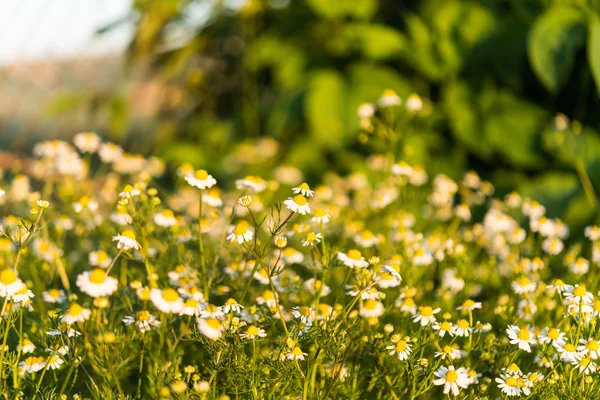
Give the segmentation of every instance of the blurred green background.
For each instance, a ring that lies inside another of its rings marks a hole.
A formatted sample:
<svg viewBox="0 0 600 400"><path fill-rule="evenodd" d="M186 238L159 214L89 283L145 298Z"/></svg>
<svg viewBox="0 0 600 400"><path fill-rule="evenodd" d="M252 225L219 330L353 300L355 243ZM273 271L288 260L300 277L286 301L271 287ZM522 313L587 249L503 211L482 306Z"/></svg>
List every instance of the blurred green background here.
<svg viewBox="0 0 600 400"><path fill-rule="evenodd" d="M50 92L48 82L37 83L44 88L44 100L31 109L27 119L13 113L0 114L1 148L26 154L37 139L52 137L66 138L81 130L93 130L132 152L157 155L177 166L185 161L222 173L261 173L268 177L272 165L289 164L300 168L313 184L328 170L346 173L365 168L365 156L377 148L363 143L356 110L361 102L375 102L384 89L394 89L404 101L413 91L425 99L428 112L413 121L401 157L411 164L423 165L430 174L443 172L456 179L471 168L496 185L499 196L515 189L544 203L550 216L564 217L573 229L597 219L596 193L600 184L600 1L503 0L475 1L424 0L420 1L376 0L251 0L243 1L137 0L127 14L99 28L97 34L104 35L126 23L134 27L130 43L122 54L82 61L67 77L61 75ZM19 100L21 83L14 76L40 77L24 66L0 73L0 80L14 88L8 102ZM250 144L268 136L280 143L276 156L265 164ZM554 118L560 112L570 119L569 128L557 129ZM57 69L66 75L73 62L66 60ZM589 177L588 192L582 187Z"/></svg>

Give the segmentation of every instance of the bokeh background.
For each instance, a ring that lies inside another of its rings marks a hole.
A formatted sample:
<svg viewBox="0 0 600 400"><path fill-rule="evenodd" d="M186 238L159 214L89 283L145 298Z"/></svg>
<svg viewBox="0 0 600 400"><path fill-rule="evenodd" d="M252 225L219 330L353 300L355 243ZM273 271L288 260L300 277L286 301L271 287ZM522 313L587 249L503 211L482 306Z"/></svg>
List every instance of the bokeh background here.
<svg viewBox="0 0 600 400"><path fill-rule="evenodd" d="M500 0L476 1L428 0L404 1L392 0L3 0L0 5L0 168L14 162L14 156L27 157L36 141L52 138L68 139L79 131L93 131L135 153L162 156L173 169L185 161L214 171L216 176L258 174L269 177L275 165L297 166L311 183L317 183L327 170L345 174L366 168L365 156L378 149L365 142L356 112L359 103L376 101L384 89L394 89L404 101L411 92L423 97L426 109L412 124L400 157L411 164L424 166L430 174L443 172L456 179L471 168L496 185L498 196L515 189L546 204L550 216L563 217L574 229L597 219L596 191L600 184L600 0Z"/></svg>

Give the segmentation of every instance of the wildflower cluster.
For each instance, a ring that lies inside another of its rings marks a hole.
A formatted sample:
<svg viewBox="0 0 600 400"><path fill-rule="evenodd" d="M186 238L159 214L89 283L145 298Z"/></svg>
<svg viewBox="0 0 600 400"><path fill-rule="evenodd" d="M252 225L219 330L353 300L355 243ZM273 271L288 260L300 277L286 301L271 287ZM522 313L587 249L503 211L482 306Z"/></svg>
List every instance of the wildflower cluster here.
<svg viewBox="0 0 600 400"><path fill-rule="evenodd" d="M179 166L175 191L157 190L166 166L158 159L133 155L91 133L81 133L70 143L60 141L42 142L34 148L36 159L27 171L7 170L0 181L1 228L0 251L0 296L2 300L0 327L0 392L16 397L79 395L94 398L298 398L437 398L441 396L468 398L528 397L547 398L550 394L568 397L596 398L600 395L596 382L600 345L597 268L600 263L600 227L586 227L584 242L569 244L569 229L561 220L547 216L543 205L515 193L493 199L494 186L470 171L458 181L444 175L429 177L423 168L395 159L393 154L371 156L368 169L343 177L329 172L318 187L310 187L294 167L276 170L273 176L242 176L227 181L208 169ZM373 133L384 126L379 117L402 104L394 92L386 92L377 105L362 105L359 111L362 126ZM412 95L401 114L415 119L425 106L421 99Z"/></svg>

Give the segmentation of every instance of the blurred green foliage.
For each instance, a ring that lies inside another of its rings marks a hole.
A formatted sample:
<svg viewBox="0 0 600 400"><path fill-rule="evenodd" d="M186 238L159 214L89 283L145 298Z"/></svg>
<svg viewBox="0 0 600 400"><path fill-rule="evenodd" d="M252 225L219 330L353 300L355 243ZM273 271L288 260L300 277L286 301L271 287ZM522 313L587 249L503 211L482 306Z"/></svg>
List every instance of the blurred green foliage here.
<svg viewBox="0 0 600 400"><path fill-rule="evenodd" d="M283 146L279 161L296 165L313 178L330 168L346 173L360 167L357 156L378 149L376 144L364 146L359 142L360 132L356 110L360 103L376 101L384 89L394 89L404 100L412 91L429 100L432 107L428 116L415 120L401 157L413 164L424 165L430 173L443 172L456 178L467 169L475 169L498 186L499 195L515 188L548 204L550 215L566 217L571 224L583 224L596 217L595 194L583 189L588 175L593 188L600 188L600 18L600 1L560 0L432 0L410 1L384 0L253 0L233 9L225 1L137 0L134 6L137 17L136 36L128 52L131 64L151 62L151 75L180 90L177 100L161 110L152 141L144 144L173 162L184 161L221 168L222 157L238 142L262 136L275 137ZM553 118L560 111L575 121L563 131L554 128ZM187 17L191 8L202 6L207 20L195 24ZM177 46L172 43L173 32L186 28L192 38Z"/></svg>

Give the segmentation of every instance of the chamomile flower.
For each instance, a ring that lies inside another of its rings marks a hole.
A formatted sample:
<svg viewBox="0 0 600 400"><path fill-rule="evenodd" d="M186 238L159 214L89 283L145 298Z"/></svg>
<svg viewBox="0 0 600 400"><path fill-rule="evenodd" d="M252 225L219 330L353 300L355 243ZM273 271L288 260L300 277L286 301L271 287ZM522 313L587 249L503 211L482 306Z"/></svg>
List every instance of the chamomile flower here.
<svg viewBox="0 0 600 400"><path fill-rule="evenodd" d="M166 209L161 212L155 215L154 217L154 221L156 225L163 227L171 227L177 224L177 220L174 215L173 211L169 210L170 209Z"/></svg>
<svg viewBox="0 0 600 400"><path fill-rule="evenodd" d="M192 186L202 190L210 188L216 184L216 180L211 175L210 176L206 170L201 169L196 171L194 175L189 175L184 178L188 184Z"/></svg>
<svg viewBox="0 0 600 400"><path fill-rule="evenodd" d="M199 301L193 298L189 298L185 300L183 309L180 312L181 315L194 316L198 317L201 314L202 310L202 303Z"/></svg>
<svg viewBox="0 0 600 400"><path fill-rule="evenodd" d="M225 314L234 313L239 313L245 308L240 304L235 300L236 299L231 298L229 298L221 308L223 313Z"/></svg>
<svg viewBox="0 0 600 400"><path fill-rule="evenodd" d="M72 303L65 313L61 318L62 322L67 323L65 324L71 325L77 322L81 322L81 323L86 321L90 318L91 314L91 310L83 307L77 303Z"/></svg>
<svg viewBox="0 0 600 400"><path fill-rule="evenodd" d="M46 364L48 369L56 370L61 368L65 361L60 357L57 355L51 355L46 359Z"/></svg>
<svg viewBox="0 0 600 400"><path fill-rule="evenodd" d="M261 328L257 327L253 325L249 325L245 332L239 335L241 339L254 340L252 339L259 338L263 338L267 336L267 334L265 330Z"/></svg>
<svg viewBox="0 0 600 400"><path fill-rule="evenodd" d="M446 394L452 393L453 396L458 396L461 390L467 388L469 385L470 380L467 372L463 367L456 369L452 365L448 367L442 366L434 372L434 376L438 379L433 380L433 384L437 386L444 385L443 393Z"/></svg>
<svg viewBox="0 0 600 400"><path fill-rule="evenodd" d="M369 248L374 246L378 244L379 242L379 238L369 230L365 230L359 234L355 235L354 240L356 243L365 248Z"/></svg>
<svg viewBox="0 0 600 400"><path fill-rule="evenodd" d="M314 213L312 218L311 221L317 223L321 223L325 224L329 222L330 220L330 215L322 208L317 208Z"/></svg>
<svg viewBox="0 0 600 400"><path fill-rule="evenodd" d="M597 241L600 237L600 228L596 225L592 225L594 226L589 226L585 228L584 233L587 238L592 241Z"/></svg>
<svg viewBox="0 0 600 400"><path fill-rule="evenodd" d="M40 357L31 356L20 362L19 365L20 371L23 373L32 373L40 371L45 368L45 357Z"/></svg>
<svg viewBox="0 0 600 400"><path fill-rule="evenodd" d="M378 283L379 287L386 288L398 286L402 282L402 278L400 274L397 269L399 267L395 265L380 265L381 277Z"/></svg>
<svg viewBox="0 0 600 400"><path fill-rule="evenodd" d="M211 340L215 340L222 337L223 326L221 322L216 318L198 318L197 323L199 331L205 336Z"/></svg>
<svg viewBox="0 0 600 400"><path fill-rule="evenodd" d="M123 198L128 199L142 195L141 194L141 190L138 188L128 184L123 189L119 194L119 197Z"/></svg>
<svg viewBox="0 0 600 400"><path fill-rule="evenodd" d="M180 314L184 307L184 303L177 291L171 288L167 288L162 290L156 288L151 290L150 299L156 308L160 311L164 313Z"/></svg>
<svg viewBox="0 0 600 400"><path fill-rule="evenodd" d="M582 354L578 350L576 346L570 343L566 343L556 347L556 349L560 355L560 359L566 362L571 362L577 359L581 358Z"/></svg>
<svg viewBox="0 0 600 400"><path fill-rule="evenodd" d="M578 284L568 290L564 294L566 299L577 305L582 304L593 304L594 300L593 294L587 291L586 286L582 284Z"/></svg>
<svg viewBox="0 0 600 400"><path fill-rule="evenodd" d="M112 261L112 259L104 250L102 250L89 252L88 261L91 266L96 266L102 268L108 268Z"/></svg>
<svg viewBox="0 0 600 400"><path fill-rule="evenodd" d="M464 319L461 319L453 326L454 336L464 337L468 337L473 329L470 325L468 321Z"/></svg>
<svg viewBox="0 0 600 400"><path fill-rule="evenodd" d="M0 274L0 297L10 297L22 290L25 285L18 277L15 272L11 269L4 269Z"/></svg>
<svg viewBox="0 0 600 400"><path fill-rule="evenodd" d="M23 303L28 304L34 296L34 295L32 291L28 289L26 285L24 285L21 289L11 296L7 296L8 298L12 298L13 302L16 303Z"/></svg>
<svg viewBox="0 0 600 400"><path fill-rule="evenodd" d="M571 364L575 366L579 373L583 373L586 375L591 375L597 371L597 366L595 362L589 357L580 357L582 358L575 359L571 361Z"/></svg>
<svg viewBox="0 0 600 400"><path fill-rule="evenodd" d="M294 194L300 194L306 197L311 197L314 195L314 191L310 189L310 188L308 184L305 182L292 189Z"/></svg>
<svg viewBox="0 0 600 400"><path fill-rule="evenodd" d="M494 380L498 383L498 388L506 395L510 397L517 396L521 395L521 388L525 385L522 379L523 378L507 375L502 374Z"/></svg>
<svg viewBox="0 0 600 400"><path fill-rule="evenodd" d="M25 354L29 353L33 353L36 347L30 339L24 338L19 346L20 350Z"/></svg>
<svg viewBox="0 0 600 400"><path fill-rule="evenodd" d="M225 315L223 311L222 307L217 306L212 304L208 304L201 313L201 317L204 318L220 318L224 316Z"/></svg>
<svg viewBox="0 0 600 400"><path fill-rule="evenodd" d="M98 210L99 205L97 201L86 196L82 196L77 202L73 203L73 208L76 213L80 213L84 210L88 210L94 212Z"/></svg>
<svg viewBox="0 0 600 400"><path fill-rule="evenodd" d="M231 228L229 235L227 236L227 240L231 242L236 242L239 244L243 244L244 242L248 242L252 240L254 236L253 230L249 223L245 220L240 220L235 226Z"/></svg>
<svg viewBox="0 0 600 400"><path fill-rule="evenodd" d="M253 193L259 193L263 191L267 188L267 182L263 179L257 176L246 176L245 178L237 180L235 182L236 189L241 190L247 190Z"/></svg>
<svg viewBox="0 0 600 400"><path fill-rule="evenodd" d="M282 260L287 264L301 264L304 260L304 256L301 252L297 250L292 247L287 247L283 249L281 256Z"/></svg>
<svg viewBox="0 0 600 400"><path fill-rule="evenodd" d="M126 326L134 324L137 329L142 333L147 332L154 328L159 326L162 323L156 317L146 310L143 310L138 312L135 316L128 316L124 317L122 321Z"/></svg>
<svg viewBox="0 0 600 400"><path fill-rule="evenodd" d="M577 351L583 356L589 356L593 360L597 360L600 356L600 344L596 340L592 338L586 339L580 339L581 346L580 344L577 348Z"/></svg>
<svg viewBox="0 0 600 400"><path fill-rule="evenodd" d="M322 240L322 235L321 233L317 233L311 232L309 231L306 236L302 243L303 246L313 246L321 242Z"/></svg>
<svg viewBox="0 0 600 400"><path fill-rule="evenodd" d="M533 282L528 278L525 276L523 276L511 283L511 286L515 292L516 293L518 294L531 293L535 291L537 286L535 282Z"/></svg>
<svg viewBox="0 0 600 400"><path fill-rule="evenodd" d="M366 268L369 264L362 255L360 251L355 249L351 249L346 253L338 252L337 256L339 260L343 262L343 264L353 269L356 268Z"/></svg>
<svg viewBox="0 0 600 400"><path fill-rule="evenodd" d="M303 286L314 295L319 295L322 297L324 297L331 293L330 287L325 284L320 280L318 280L311 278L304 282Z"/></svg>
<svg viewBox="0 0 600 400"><path fill-rule="evenodd" d="M54 304L59 303L64 303L66 300L66 296L64 290L60 289L56 289L54 288L43 292L42 295L43 300L48 303L52 303Z"/></svg>
<svg viewBox="0 0 600 400"><path fill-rule="evenodd" d="M565 340L565 333L556 328L544 328L538 336L538 341L542 344L551 344L555 346L555 347L564 345L566 341Z"/></svg>
<svg viewBox="0 0 600 400"><path fill-rule="evenodd" d="M529 329L526 325L521 327L514 325L509 325L506 331L510 340L510 343L513 344L518 345L519 349L523 350L527 352L531 352L531 345L534 345L536 343L535 336Z"/></svg>
<svg viewBox="0 0 600 400"><path fill-rule="evenodd" d="M390 350L388 355L397 355L398 360L402 361L407 360L412 352L412 344L410 338L407 337L403 339L398 338L394 345L386 346L386 350Z"/></svg>
<svg viewBox="0 0 600 400"><path fill-rule="evenodd" d="M423 327L432 324L436 322L435 314L439 313L441 309L439 308L433 308L429 306L423 306L418 308L417 312L413 315L413 322L418 323Z"/></svg>
<svg viewBox="0 0 600 400"><path fill-rule="evenodd" d="M298 319L303 322L309 324L311 324L314 319L315 315L314 311L311 307L307 306L294 306L292 312L292 316L293 314L294 318Z"/></svg>
<svg viewBox="0 0 600 400"><path fill-rule="evenodd" d="M394 106L397 106L401 104L401 100L400 98L396 93L396 92L390 89L386 89L378 100L378 105L383 108Z"/></svg>
<svg viewBox="0 0 600 400"><path fill-rule="evenodd" d="M454 328L452 324L448 321L444 321L440 323L435 322L432 326L433 329L438 331L438 336L443 337L447 334L450 336L454 336Z"/></svg>
<svg viewBox="0 0 600 400"><path fill-rule="evenodd" d="M296 360L296 361L300 360L304 360L305 358L308 354L303 352L301 348L297 346L296 346L287 351L286 358L289 360Z"/></svg>
<svg viewBox="0 0 600 400"><path fill-rule="evenodd" d="M457 310L472 311L476 309L481 309L482 307L482 303L480 302L476 302L470 299L467 299L462 305L456 308Z"/></svg>
<svg viewBox="0 0 600 400"><path fill-rule="evenodd" d="M293 212L298 213L302 215L310 214L311 212L308 202L306 197L302 195L297 195L289 198L283 202L289 210Z"/></svg>
<svg viewBox="0 0 600 400"><path fill-rule="evenodd" d="M209 190L205 192L203 192L202 197L202 201L212 207L220 207L223 205L223 201L221 198L219 189L215 187L214 187Z"/></svg>
<svg viewBox="0 0 600 400"><path fill-rule="evenodd" d="M112 237L112 240L117 242L117 249L121 250L131 250L129 249L139 250L142 246L137 242L135 234L132 230L126 230L118 235Z"/></svg>
<svg viewBox="0 0 600 400"><path fill-rule="evenodd" d="M87 294L92 297L96 298L109 296L117 290L118 284L117 279L107 275L105 271L97 267L96 269L79 274L77 278L76 284L82 292Z"/></svg>

